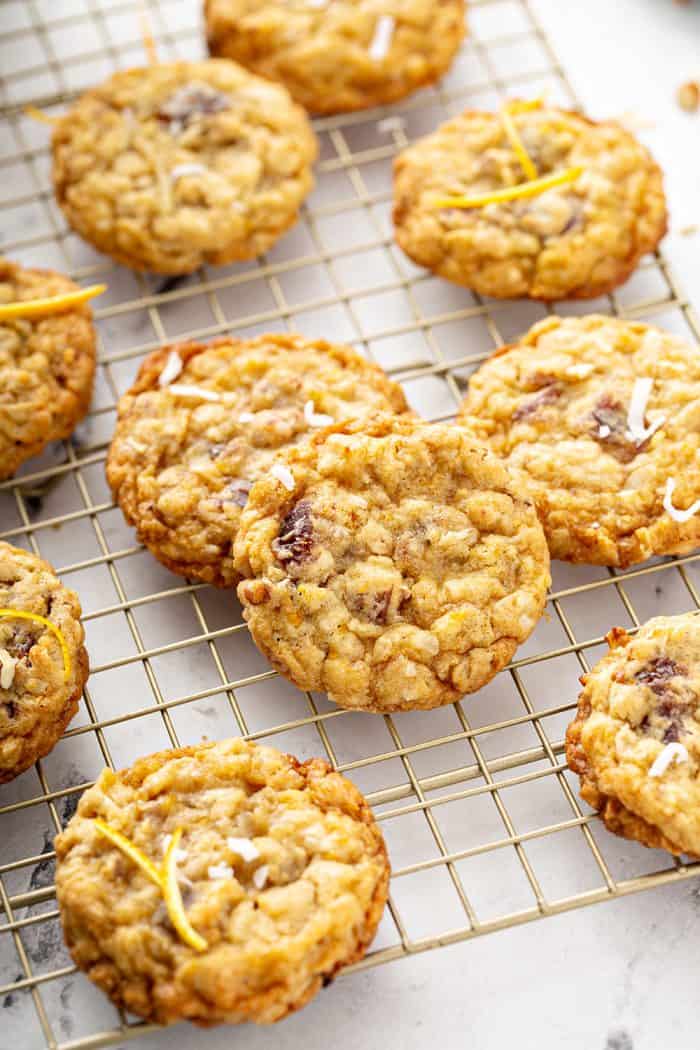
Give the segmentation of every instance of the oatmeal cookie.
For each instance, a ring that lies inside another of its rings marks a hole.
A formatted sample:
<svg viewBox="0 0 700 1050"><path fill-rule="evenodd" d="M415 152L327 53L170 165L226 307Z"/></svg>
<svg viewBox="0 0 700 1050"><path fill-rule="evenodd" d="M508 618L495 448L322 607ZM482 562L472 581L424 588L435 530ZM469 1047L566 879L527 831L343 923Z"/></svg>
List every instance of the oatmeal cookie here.
<svg viewBox="0 0 700 1050"><path fill-rule="evenodd" d="M376 0L222 0L205 0L205 16L210 53L235 60L258 74L283 83L296 101L312 112L325 114L361 109L394 102L445 74L464 36L464 0L393 0L377 4Z"/></svg>
<svg viewBox="0 0 700 1050"><path fill-rule="evenodd" d="M267 250L296 220L299 208L313 185L311 170L318 148L306 114L291 101L285 89L253 75L231 61L211 60L200 62L174 62L119 72L82 96L57 124L53 133L53 175L56 197L71 226L96 248L128 266L166 274L187 274L205 263L220 264L251 258Z"/></svg>
<svg viewBox="0 0 700 1050"><path fill-rule="evenodd" d="M96 337L89 305L81 303L55 311L49 310L35 316L0 317L0 480L12 476L24 461L36 455L50 442L68 437L87 412L92 393L96 353ZM63 275L50 270L26 269L0 256L0 312L5 305L60 296L80 291L79 286Z"/></svg>
<svg viewBox="0 0 700 1050"><path fill-rule="evenodd" d="M291 335L266 335L247 341L225 338L206 344L182 343L156 351L144 361L134 387L119 401L118 422L107 460L107 479L129 523L136 526L140 540L173 572L220 586L233 586L239 578L233 567L232 544L252 483L270 469L280 449L333 422L381 410L403 412L407 407L401 388L351 348Z"/></svg>
<svg viewBox="0 0 700 1050"><path fill-rule="evenodd" d="M280 460L277 474L270 472L253 486L235 546L235 565L246 578L237 589L254 640L275 667L303 689L325 690L338 705L380 712L431 708L454 701L486 684L509 661L519 643L528 638L543 610L549 579L549 560L544 537L532 503L519 497L503 464L459 428L398 417L376 417L370 422L341 425L289 450Z"/></svg>
<svg viewBox="0 0 700 1050"><path fill-rule="evenodd" d="M633 637L621 628L614 628L608 636L610 651L582 680L584 687L579 699L577 716L567 730L566 751L569 767L581 777L581 796L598 811L609 830L654 848L700 856L700 809L695 805L700 769L700 620L694 614L652 618Z"/></svg>
<svg viewBox="0 0 700 1050"><path fill-rule="evenodd" d="M579 114L515 100L498 113L466 111L402 152L395 160L394 219L397 243L414 261L455 282L494 298L526 297L541 300L599 297L627 279L643 255L653 250L666 231L667 219L661 171L648 152L628 131L613 122L595 123ZM535 178L557 176L566 171L568 181L533 195L488 202L493 192L523 193L522 184ZM484 201L478 206L450 206L450 199L464 197Z"/></svg>
<svg viewBox="0 0 700 1050"><path fill-rule="evenodd" d="M502 348L472 376L459 419L517 473L538 508L552 556L561 560L625 567L656 555L687 553L700 545L700 478L700 348L653 327L592 314L586 317L549 318L535 325L518 344Z"/></svg>
<svg viewBox="0 0 700 1050"><path fill-rule="evenodd" d="M75 962L120 1008L160 1023L189 1020L202 1025L245 1022L271 1023L304 1006L342 967L361 958L373 938L387 898L389 865L382 836L364 799L355 786L318 758L302 763L271 748L240 740L225 741L150 755L117 774L106 770L81 799L76 814L55 842L57 857L56 890L66 942Z"/></svg>
<svg viewBox="0 0 700 1050"><path fill-rule="evenodd" d="M84 632L80 620L81 608L76 594L62 585L47 562L23 550L2 542L0 546L0 784L12 780L51 750L76 712L83 687L88 677L88 656L83 644Z"/></svg>

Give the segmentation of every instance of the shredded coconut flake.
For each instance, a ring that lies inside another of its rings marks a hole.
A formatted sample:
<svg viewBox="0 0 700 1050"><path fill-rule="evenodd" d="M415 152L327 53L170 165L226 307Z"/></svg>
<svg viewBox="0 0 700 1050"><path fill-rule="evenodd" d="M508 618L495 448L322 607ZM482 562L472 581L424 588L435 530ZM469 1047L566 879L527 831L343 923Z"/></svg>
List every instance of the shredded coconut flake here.
<svg viewBox="0 0 700 1050"><path fill-rule="evenodd" d="M171 384L169 388L172 393L182 397L186 397L208 401L217 402L222 399L218 393L194 385L186 384Z"/></svg>
<svg viewBox="0 0 700 1050"><path fill-rule="evenodd" d="M12 656L5 648L0 648L0 688L6 690L10 688L14 680L17 659Z"/></svg>
<svg viewBox="0 0 700 1050"><path fill-rule="evenodd" d="M391 43L395 27L395 19L389 15L381 15L377 20L373 37L369 46L368 54L373 61L380 61L384 59L388 53Z"/></svg>
<svg viewBox="0 0 700 1050"><path fill-rule="evenodd" d="M331 416L321 413L316 413L314 403L311 399L304 404L304 414L307 424L312 427L325 427L333 424L334 420Z"/></svg>
<svg viewBox="0 0 700 1050"><path fill-rule="evenodd" d="M676 482L674 478L668 478L663 501L663 507L674 521L681 523L687 522L700 511L700 499L696 500L690 507L684 510L679 509L674 506L672 500L673 493L676 486Z"/></svg>
<svg viewBox="0 0 700 1050"><path fill-rule="evenodd" d="M255 421L255 414L250 412L241 412L238 418L240 423L249 423Z"/></svg>
<svg viewBox="0 0 700 1050"><path fill-rule="evenodd" d="M377 130L380 134L389 133L393 131L402 131L405 127L405 122L404 118L397 116L392 116L383 119L376 124Z"/></svg>
<svg viewBox="0 0 700 1050"><path fill-rule="evenodd" d="M293 491L295 487L295 480L291 471L285 465L278 463L274 463L270 469L270 473L289 491Z"/></svg>
<svg viewBox="0 0 700 1050"><path fill-rule="evenodd" d="M661 777L665 772L669 766L676 762L678 763L687 761L689 757L687 749L681 743L669 743L661 751L648 771L648 776L656 778Z"/></svg>
<svg viewBox="0 0 700 1050"><path fill-rule="evenodd" d="M311 7L320 8L327 6L329 0L306 0L307 6Z"/></svg>
<svg viewBox="0 0 700 1050"><path fill-rule="evenodd" d="M187 856L187 851L180 848L174 849L174 858L177 863L184 861ZM173 835L168 834L163 837L163 852L166 853Z"/></svg>
<svg viewBox="0 0 700 1050"><path fill-rule="evenodd" d="M608 437L611 433L611 429L607 424L603 424L599 426L598 437L604 438Z"/></svg>
<svg viewBox="0 0 700 1050"><path fill-rule="evenodd" d="M161 372L159 378L158 383L160 387L165 387L174 381L180 374L183 368L183 362L177 351L171 351Z"/></svg>
<svg viewBox="0 0 700 1050"><path fill-rule="evenodd" d="M260 855L258 849L250 839L234 837L228 837L227 844L230 850L242 858L243 861L250 862L258 859Z"/></svg>
<svg viewBox="0 0 700 1050"><path fill-rule="evenodd" d="M204 165L197 163L184 163L174 167L169 174L173 182L177 181L179 178L184 177L205 174L207 170Z"/></svg>
<svg viewBox="0 0 700 1050"><path fill-rule="evenodd" d="M207 873L209 878L213 880L225 880L233 877L234 873L232 867L225 863L220 863L209 866Z"/></svg>
<svg viewBox="0 0 700 1050"><path fill-rule="evenodd" d="M652 436L666 421L666 416L659 417L646 427L644 423L647 403L654 383L653 377L636 378L631 398L627 421L629 437L638 445L642 444Z"/></svg>
<svg viewBox="0 0 700 1050"><path fill-rule="evenodd" d="M266 884L269 872L269 869L267 865L263 865L257 868L253 874L252 879L254 885L258 890L262 890Z"/></svg>

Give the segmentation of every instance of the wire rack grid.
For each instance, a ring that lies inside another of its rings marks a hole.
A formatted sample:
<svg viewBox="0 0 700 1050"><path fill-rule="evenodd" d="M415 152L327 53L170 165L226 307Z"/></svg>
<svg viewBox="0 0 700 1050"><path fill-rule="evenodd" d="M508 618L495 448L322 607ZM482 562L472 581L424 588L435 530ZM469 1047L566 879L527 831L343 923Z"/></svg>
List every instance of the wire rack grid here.
<svg viewBox="0 0 700 1050"><path fill-rule="evenodd" d="M53 446L0 488L0 537L46 556L81 597L92 671L80 713L50 756L0 791L0 1000L9 1045L79 1050L122 1043L150 1028L117 1013L87 981L77 978L62 942L53 888L53 838L104 764L119 767L154 749L239 734L309 757L321 753L365 792L387 837L393 866L390 904L373 947L360 968L689 877L697 867L610 837L581 805L563 757L563 732L575 706L579 677L603 651L603 631L617 623L633 629L651 615L700 609L700 554L646 563L625 573L555 564L547 615L507 670L479 693L443 710L383 717L336 710L324 697L303 694L272 673L251 643L233 596L172 577L138 546L110 499L102 470L117 403L146 352L170 340L291 329L354 344L402 382L412 406L430 420L452 418L469 374L491 351L546 313L540 305L483 300L413 267L393 245L390 226L390 159L407 143L468 105L492 107L507 95L547 92L553 100L575 107L573 92L527 0L477 0L470 4L470 35L446 80L389 111L373 111L316 121L321 147L317 186L294 230L264 258L248 265L205 270L187 279L161 280L116 268L70 233L52 200L47 129L24 114L27 102L54 112L115 68L144 63L138 2L101 0L6 0L0 6L0 223L4 252L26 264L62 268L80 281L106 280L110 288L95 310L101 346L95 395L89 416L69 441ZM591 304L560 304L559 312L599 311L656 322L698 341L700 328L661 255L654 256L614 296ZM161 58L199 57L204 49L195 0L150 0L148 15Z"/></svg>

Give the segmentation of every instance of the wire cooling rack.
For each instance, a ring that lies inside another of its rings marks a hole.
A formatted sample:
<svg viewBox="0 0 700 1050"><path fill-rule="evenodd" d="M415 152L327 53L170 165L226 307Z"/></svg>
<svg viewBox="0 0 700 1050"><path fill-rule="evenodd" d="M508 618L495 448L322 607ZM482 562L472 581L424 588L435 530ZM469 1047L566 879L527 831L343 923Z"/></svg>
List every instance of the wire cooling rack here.
<svg viewBox="0 0 700 1050"><path fill-rule="evenodd" d="M566 771L562 737L577 700L578 678L603 652L603 633L615 623L633 628L652 615L700 609L700 554L650 562L625 573L555 564L548 613L510 667L479 693L443 710L383 717L342 711L276 677L251 643L233 596L171 576L140 548L110 499L103 468L118 396L128 387L144 354L168 340L290 329L354 344L402 381L411 404L429 420L452 418L470 371L498 345L520 333L546 312L538 304L486 301L414 267L392 244L390 218L391 156L467 104L491 108L507 95L547 92L553 101L576 106L570 85L525 0L483 0L470 4L470 36L446 80L389 111L374 111L316 121L321 148L317 187L295 229L262 260L173 280L136 275L97 255L67 229L51 195L47 128L24 115L27 102L58 113L73 96L119 67L144 63L139 3L104 0L7 0L0 4L0 88L6 117L0 128L0 226L3 252L23 263L65 270L81 281L106 280L110 289L96 304L101 356L92 410L70 441L52 447L0 488L0 537L46 556L81 597L93 672L78 716L51 755L0 792L0 997L5 1045L78 1050L121 1043L149 1028L121 1015L73 968L62 942L54 895L52 840L105 763L119 767L160 748L243 733L306 758L321 753L367 794L387 838L394 868L389 907L364 967L688 877L698 868L610 836L578 801L576 780ZM560 312L602 311L655 322L696 340L700 331L662 256L656 255L611 298L585 304L561 304ZM147 10L160 58L198 57L204 52L198 0L152 0Z"/></svg>

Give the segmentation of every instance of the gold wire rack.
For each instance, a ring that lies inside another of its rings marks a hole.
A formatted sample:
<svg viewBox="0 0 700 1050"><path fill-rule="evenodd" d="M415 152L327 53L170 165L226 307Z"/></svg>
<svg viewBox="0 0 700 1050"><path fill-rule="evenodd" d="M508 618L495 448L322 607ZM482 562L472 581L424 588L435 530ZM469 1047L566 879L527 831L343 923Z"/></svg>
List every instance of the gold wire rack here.
<svg viewBox="0 0 700 1050"><path fill-rule="evenodd" d="M0 6L0 226L4 253L26 264L60 268L79 280L107 280L110 289L95 308L100 337L99 367L92 411L70 441L54 446L0 488L0 537L44 555L81 595L92 670L81 711L53 753L0 792L0 999L7 1045L79 1050L122 1043L151 1029L119 1014L75 971L62 943L54 895L52 840L104 763L119 767L154 749L239 734L306 756L319 753L366 792L387 837L394 867L390 905L364 968L547 916L690 877L698 868L609 836L578 802L576 781L565 768L562 737L577 698L578 676L598 658L606 629L616 623L633 629L652 615L700 609L700 554L651 562L624 573L556 564L547 615L508 669L481 692L445 709L382 718L334 709L322 696L304 695L273 674L252 645L233 597L167 574L138 544L111 501L102 470L118 397L128 387L144 354L168 340L291 329L355 344L402 382L412 406L431 420L452 418L469 372L493 350L546 313L542 305L484 300L417 269L393 246L390 227L391 159L399 149L466 105L492 107L507 95L547 92L553 101L576 106L571 86L527 0L475 0L469 5L470 35L446 80L396 107L316 121L321 148L317 187L294 230L268 256L248 265L205 270L187 279L158 280L116 268L70 233L52 200L47 129L24 115L28 102L56 113L80 91L120 67L145 63L139 18L144 3L114 0L6 0ZM661 255L655 255L613 296L592 304L560 304L559 312L601 311L656 322L699 341L700 327ZM197 0L150 0L146 7L161 58L197 58L204 52Z"/></svg>

